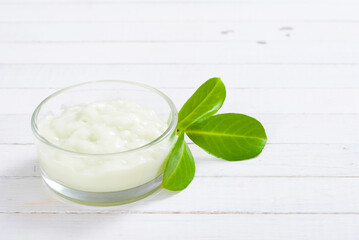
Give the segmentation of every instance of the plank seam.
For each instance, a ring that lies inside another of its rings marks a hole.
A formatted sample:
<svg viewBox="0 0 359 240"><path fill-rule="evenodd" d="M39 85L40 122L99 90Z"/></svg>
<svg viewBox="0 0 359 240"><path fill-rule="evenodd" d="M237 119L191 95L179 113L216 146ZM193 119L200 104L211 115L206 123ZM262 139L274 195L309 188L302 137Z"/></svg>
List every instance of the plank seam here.
<svg viewBox="0 0 359 240"><path fill-rule="evenodd" d="M113 210L115 211L61 211L63 212L47 211L0 211L0 214L43 214L53 215L70 214L100 214L106 215L109 214L121 214L138 215L144 214L173 215L231 215L359 215L359 212L253 212L231 211L183 211L185 212L177 211L123 211L119 210L119 211Z"/></svg>

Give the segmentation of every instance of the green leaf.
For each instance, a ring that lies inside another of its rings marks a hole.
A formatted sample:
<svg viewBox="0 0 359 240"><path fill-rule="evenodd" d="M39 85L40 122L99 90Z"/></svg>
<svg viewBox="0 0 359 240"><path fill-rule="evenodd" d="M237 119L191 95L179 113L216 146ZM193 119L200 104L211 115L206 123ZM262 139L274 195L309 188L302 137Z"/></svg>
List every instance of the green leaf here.
<svg viewBox="0 0 359 240"><path fill-rule="evenodd" d="M186 130L186 133L193 142L211 154L217 157L232 161L237 160L242 160L252 158L260 154L266 143L267 139L265 131L260 122L253 118L246 115L233 113L222 114L216 115L195 123Z"/></svg>
<svg viewBox="0 0 359 240"><path fill-rule="evenodd" d="M195 122L201 119L211 116L217 112L222 106L226 96L226 90L224 85L220 78L211 78L199 87L195 92L186 102L181 109L178 114L178 121L177 128L180 130L185 130L189 126Z"/></svg>
<svg viewBox="0 0 359 240"><path fill-rule="evenodd" d="M164 171L162 183L162 187L169 190L176 191L182 190L186 188L190 183L193 179L195 172L195 165L193 157L191 152L184 140L184 132L182 131L179 135L177 140L167 159L167 163Z"/></svg>

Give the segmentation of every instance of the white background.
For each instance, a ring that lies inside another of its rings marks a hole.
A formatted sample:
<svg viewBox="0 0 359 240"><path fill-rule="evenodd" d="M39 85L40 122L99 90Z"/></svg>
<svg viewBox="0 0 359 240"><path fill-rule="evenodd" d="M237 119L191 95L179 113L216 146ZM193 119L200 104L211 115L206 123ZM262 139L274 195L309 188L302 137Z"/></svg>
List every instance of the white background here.
<svg viewBox="0 0 359 240"><path fill-rule="evenodd" d="M172 0L0 0L0 239L244 239L248 240L329 239L359 239L359 2L352 0ZM38 103L49 94L62 87L90 80L119 79L143 82L158 88L170 96L179 108L201 83L213 76L221 77L227 86L228 97L221 111L245 113L255 117L265 125L269 141L264 151L257 159L240 162L227 162L210 156L194 145L190 144L197 166L196 178L187 189L175 194L162 190L143 200L131 204L113 207L89 207L76 204L56 196L42 183L30 126L30 115Z"/></svg>

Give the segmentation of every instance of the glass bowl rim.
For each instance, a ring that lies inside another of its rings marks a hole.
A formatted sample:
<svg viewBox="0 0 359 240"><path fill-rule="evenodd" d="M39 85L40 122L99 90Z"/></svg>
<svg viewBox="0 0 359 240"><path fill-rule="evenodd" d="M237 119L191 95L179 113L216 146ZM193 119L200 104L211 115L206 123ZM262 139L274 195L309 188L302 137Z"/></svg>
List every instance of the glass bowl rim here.
<svg viewBox="0 0 359 240"><path fill-rule="evenodd" d="M132 81L120 80L96 80L94 81L89 81L69 86L61 89L51 94L43 100L40 103L35 109L32 115L31 120L31 125L32 131L35 137L43 143L58 150L71 154L82 156L92 157L97 156L112 156L116 155L127 154L137 152L148 148L160 142L169 136L175 130L177 123L178 119L178 115L176 107L172 100L165 94L161 91L157 89L146 84L141 83ZM58 146L52 143L45 138L41 135L37 126L37 118L42 106L50 100L59 95L69 90L82 86L87 85L95 84L98 83L120 83L126 85L130 85L141 88L147 89L153 93L158 95L164 99L170 108L171 123L170 121L167 128L160 136L148 143L139 147L123 151L110 153L85 153L68 150Z"/></svg>

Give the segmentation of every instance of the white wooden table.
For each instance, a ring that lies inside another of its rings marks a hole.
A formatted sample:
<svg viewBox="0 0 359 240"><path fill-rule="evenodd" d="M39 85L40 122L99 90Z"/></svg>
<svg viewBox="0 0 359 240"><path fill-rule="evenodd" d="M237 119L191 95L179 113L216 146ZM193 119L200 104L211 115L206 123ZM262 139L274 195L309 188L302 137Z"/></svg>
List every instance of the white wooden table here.
<svg viewBox="0 0 359 240"><path fill-rule="evenodd" d="M359 239L359 2L354 0L180 0L173 1L156 0L0 0L0 239L217 239L275 240L302 239ZM197 166L196 178L187 189L177 194L162 190L147 198L131 204L112 207L90 207L69 202L52 193L41 180L30 128L30 116L36 105L45 97L59 88L84 81L104 79L121 79L143 82L159 88L171 97L179 108L202 82L213 76L221 76L227 87L228 96L221 111L245 113L258 118L266 128L269 141L263 153L256 159L240 162L227 162L210 156L194 145L190 144Z"/></svg>

